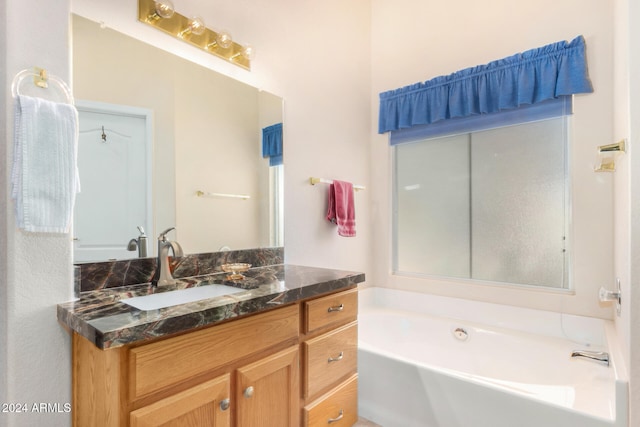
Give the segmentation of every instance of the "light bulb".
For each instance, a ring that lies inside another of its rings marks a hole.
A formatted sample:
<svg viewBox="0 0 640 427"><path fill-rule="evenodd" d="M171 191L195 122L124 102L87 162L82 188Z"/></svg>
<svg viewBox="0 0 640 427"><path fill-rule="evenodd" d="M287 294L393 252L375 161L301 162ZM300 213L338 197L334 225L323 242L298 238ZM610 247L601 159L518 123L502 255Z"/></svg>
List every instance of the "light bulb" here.
<svg viewBox="0 0 640 427"><path fill-rule="evenodd" d="M225 49L230 47L233 43L232 37L231 37L230 33L222 29L217 35L216 39L212 42L206 45L206 49L212 49L216 47L224 48Z"/></svg>
<svg viewBox="0 0 640 427"><path fill-rule="evenodd" d="M199 35L203 34L206 28L206 26L202 18L198 17L194 17L190 22L189 27L191 33L195 35Z"/></svg>
<svg viewBox="0 0 640 427"><path fill-rule="evenodd" d="M178 35L179 37L183 37L187 34L200 35L204 33L206 26L202 18L196 16L191 19L187 28L181 31Z"/></svg>
<svg viewBox="0 0 640 427"><path fill-rule="evenodd" d="M250 61L255 58L255 51L254 49L251 45L247 44L241 48L240 52L236 53L228 59L231 61L233 61L240 56L241 56L247 60Z"/></svg>
<svg viewBox="0 0 640 427"><path fill-rule="evenodd" d="M254 59L255 57L255 50L251 45L247 44L243 47L243 48L241 52L242 56L249 61Z"/></svg>
<svg viewBox="0 0 640 427"><path fill-rule="evenodd" d="M224 30L223 30L218 33L216 40L217 44L221 47L226 49L230 47L231 46L233 42L232 37L230 33Z"/></svg>
<svg viewBox="0 0 640 427"><path fill-rule="evenodd" d="M173 4L170 0L163 0L159 1L155 1L155 13L147 17L151 20L156 20L160 18L166 19L170 18L174 15L175 11Z"/></svg>

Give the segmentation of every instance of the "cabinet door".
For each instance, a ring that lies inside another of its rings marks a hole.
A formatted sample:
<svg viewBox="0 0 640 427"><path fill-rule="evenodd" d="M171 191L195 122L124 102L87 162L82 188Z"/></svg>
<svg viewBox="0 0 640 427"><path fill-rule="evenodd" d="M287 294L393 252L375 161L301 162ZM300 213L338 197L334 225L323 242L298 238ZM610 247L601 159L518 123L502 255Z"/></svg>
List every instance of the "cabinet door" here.
<svg viewBox="0 0 640 427"><path fill-rule="evenodd" d="M134 411L130 413L130 427L197 427L201 426L214 427L230 427L229 395L230 391L230 374L221 376Z"/></svg>
<svg viewBox="0 0 640 427"><path fill-rule="evenodd" d="M299 379L299 356L298 347L295 346L238 369L237 374L237 427L298 427L300 414Z"/></svg>

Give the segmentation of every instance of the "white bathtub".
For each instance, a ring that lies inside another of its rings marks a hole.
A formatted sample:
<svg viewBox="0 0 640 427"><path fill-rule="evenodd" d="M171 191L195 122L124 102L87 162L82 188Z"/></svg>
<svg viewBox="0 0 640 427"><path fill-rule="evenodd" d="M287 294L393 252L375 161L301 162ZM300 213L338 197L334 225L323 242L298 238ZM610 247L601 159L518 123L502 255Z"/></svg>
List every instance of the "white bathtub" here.
<svg viewBox="0 0 640 427"><path fill-rule="evenodd" d="M628 411L628 383L612 322L590 318L378 288L369 288L361 291L359 297L359 414L385 427L627 427ZM610 366L581 358L570 358L572 350L607 351L611 358ZM467 340L458 339L454 331L461 327L467 334Z"/></svg>

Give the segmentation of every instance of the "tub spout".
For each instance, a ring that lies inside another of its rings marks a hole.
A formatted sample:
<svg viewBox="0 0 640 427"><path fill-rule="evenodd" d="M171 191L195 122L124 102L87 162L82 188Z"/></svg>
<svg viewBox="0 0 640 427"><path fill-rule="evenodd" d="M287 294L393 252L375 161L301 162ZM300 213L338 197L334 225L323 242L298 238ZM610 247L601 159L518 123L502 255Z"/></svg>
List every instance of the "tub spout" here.
<svg viewBox="0 0 640 427"><path fill-rule="evenodd" d="M583 357L603 364L609 367L609 354L606 352L601 352L581 350L576 350L571 353L571 357Z"/></svg>

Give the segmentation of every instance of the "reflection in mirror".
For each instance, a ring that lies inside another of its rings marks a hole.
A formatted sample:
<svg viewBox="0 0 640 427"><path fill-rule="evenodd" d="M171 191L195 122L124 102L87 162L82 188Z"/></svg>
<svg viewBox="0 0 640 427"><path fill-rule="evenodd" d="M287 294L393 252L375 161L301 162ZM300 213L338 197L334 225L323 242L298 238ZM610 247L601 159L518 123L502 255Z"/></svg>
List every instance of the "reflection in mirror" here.
<svg viewBox="0 0 640 427"><path fill-rule="evenodd" d="M170 239L179 241L186 253L196 253L264 247L283 246L282 165L270 166L270 158L263 157L262 142L263 129L282 122L282 99L136 40L81 17L73 16L73 85L80 116L79 166L82 190L77 199L74 220L75 262L136 258L144 241L138 227L145 229L148 256L154 256L156 238L159 232L170 227L177 227Z"/></svg>

